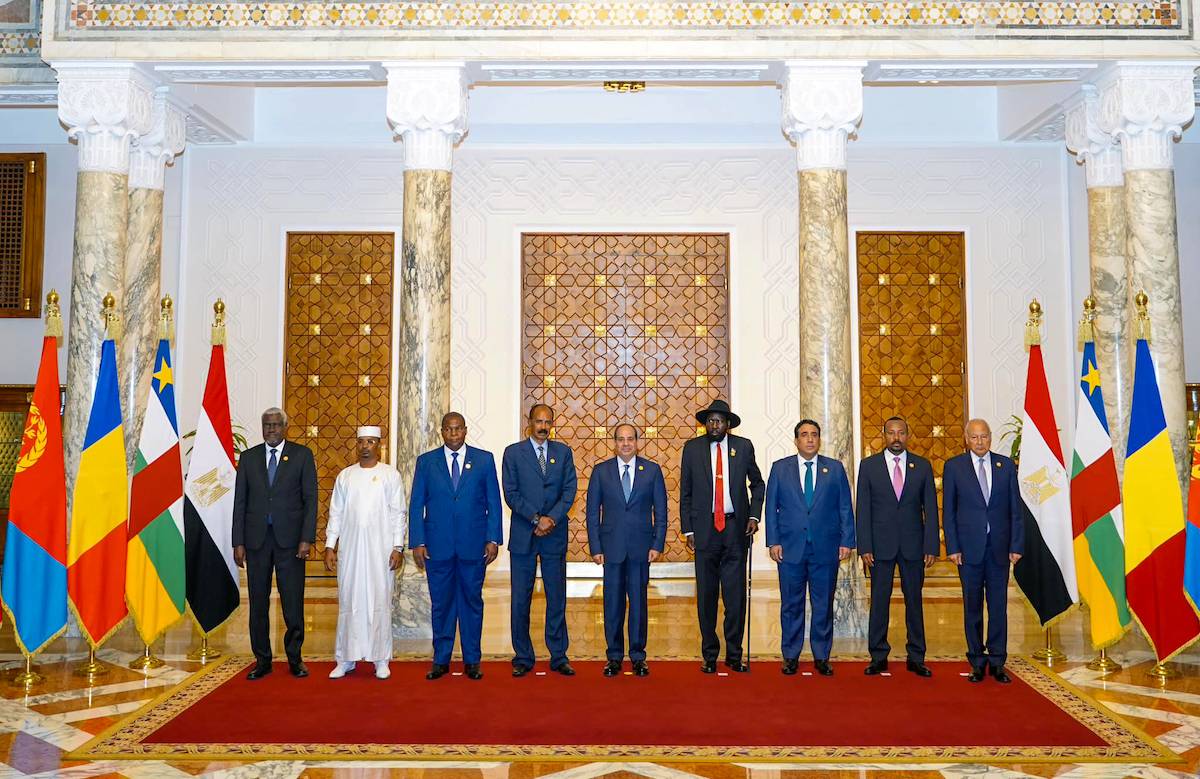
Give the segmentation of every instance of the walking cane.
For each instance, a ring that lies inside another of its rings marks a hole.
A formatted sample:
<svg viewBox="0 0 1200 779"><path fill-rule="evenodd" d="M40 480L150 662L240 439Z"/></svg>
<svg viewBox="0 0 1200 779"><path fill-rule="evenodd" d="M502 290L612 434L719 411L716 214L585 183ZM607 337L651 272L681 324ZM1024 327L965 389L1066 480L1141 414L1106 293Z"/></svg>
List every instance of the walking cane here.
<svg viewBox="0 0 1200 779"><path fill-rule="evenodd" d="M747 560L746 569L747 573L746 584L746 653L745 651L747 668L750 667L752 658L751 647L751 637L752 633L751 629L752 579L752 553L754 537L752 534L750 543L748 544L746 556Z"/></svg>

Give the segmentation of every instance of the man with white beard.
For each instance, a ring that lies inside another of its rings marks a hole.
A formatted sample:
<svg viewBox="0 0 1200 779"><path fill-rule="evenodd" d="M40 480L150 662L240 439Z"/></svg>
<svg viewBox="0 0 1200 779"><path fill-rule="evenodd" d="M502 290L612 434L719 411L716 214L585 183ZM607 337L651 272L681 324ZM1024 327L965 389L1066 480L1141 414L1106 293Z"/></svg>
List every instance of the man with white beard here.
<svg viewBox="0 0 1200 779"><path fill-rule="evenodd" d="M389 662L392 655L391 604L396 569L401 565L403 544L407 534L407 496L402 477L395 468L379 461L381 430L379 426L361 426L357 431L358 463L343 470L336 479L329 512L325 557L326 570L337 572L339 609L334 654L337 662L329 677L336 680L353 671L358 660L373 661L377 679L390 677Z"/></svg>

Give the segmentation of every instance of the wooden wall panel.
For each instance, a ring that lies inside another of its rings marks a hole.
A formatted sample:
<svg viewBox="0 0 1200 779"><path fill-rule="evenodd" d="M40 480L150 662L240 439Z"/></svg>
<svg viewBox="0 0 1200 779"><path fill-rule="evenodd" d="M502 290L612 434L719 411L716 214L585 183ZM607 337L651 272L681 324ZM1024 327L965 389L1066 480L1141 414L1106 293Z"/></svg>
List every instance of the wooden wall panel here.
<svg viewBox="0 0 1200 779"><path fill-rule="evenodd" d="M642 429L641 454L663 466L669 498L670 527L663 562L690 560L679 529L678 507L679 467L683 443L698 433L694 413L718 397L728 398L729 357L728 286L729 239L727 234L523 234L522 239L523 278L522 381L523 413L535 402L549 403L557 412L555 436L573 447L580 478L578 496L571 516L568 560L588 561L584 505L587 481L595 464L614 455L611 435L614 425L628 421Z"/></svg>
<svg viewBox="0 0 1200 779"><path fill-rule="evenodd" d="M857 254L862 432L863 455L870 455L883 449L882 422L891 415L906 417L911 430L910 449L932 461L939 488L945 460L964 450L963 431L967 413L965 299L963 279L965 248L963 233L927 232L859 232L856 236Z"/></svg>
<svg viewBox="0 0 1200 779"><path fill-rule="evenodd" d="M381 424L385 441L389 433L394 235L373 233L289 233L287 239L287 307L284 408L289 417L288 438L313 448L319 479L319 505L317 542L309 559L323 557L329 500L337 473L355 461L353 445L358 425Z"/></svg>

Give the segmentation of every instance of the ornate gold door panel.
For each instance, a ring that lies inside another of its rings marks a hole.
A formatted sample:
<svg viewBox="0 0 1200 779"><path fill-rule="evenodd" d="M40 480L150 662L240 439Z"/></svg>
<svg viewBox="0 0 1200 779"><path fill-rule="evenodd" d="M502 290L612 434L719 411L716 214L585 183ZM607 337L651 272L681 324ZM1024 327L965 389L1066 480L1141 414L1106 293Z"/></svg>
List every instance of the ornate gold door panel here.
<svg viewBox="0 0 1200 779"><path fill-rule="evenodd" d="M963 434L967 404L965 366L966 362L965 297L963 280L965 249L963 233L923 232L862 232L856 233L861 384L862 442L864 456L883 449L882 422L891 415L907 418L911 430L910 449L931 460L940 492L941 476L946 459L964 451Z"/></svg>
<svg viewBox="0 0 1200 779"><path fill-rule="evenodd" d="M571 517L568 560L588 561L585 519L586 486L594 464L613 456L611 432L617 423L632 422L642 430L641 454L663 466L668 491L670 524L663 561L681 562L690 559L679 530L678 506L679 466L683 444L698 433L694 413L729 392L728 287L729 238L727 234L523 234L522 416L534 402L550 403L557 412L555 436L574 448L580 486Z"/></svg>
<svg viewBox="0 0 1200 779"><path fill-rule="evenodd" d="M337 472L355 461L353 446L357 425L371 424L383 425L385 441L389 433L394 235L377 233L289 233L287 239L287 304L284 407L289 419L288 438L313 449L320 483L317 542L310 560L323 555L329 501Z"/></svg>

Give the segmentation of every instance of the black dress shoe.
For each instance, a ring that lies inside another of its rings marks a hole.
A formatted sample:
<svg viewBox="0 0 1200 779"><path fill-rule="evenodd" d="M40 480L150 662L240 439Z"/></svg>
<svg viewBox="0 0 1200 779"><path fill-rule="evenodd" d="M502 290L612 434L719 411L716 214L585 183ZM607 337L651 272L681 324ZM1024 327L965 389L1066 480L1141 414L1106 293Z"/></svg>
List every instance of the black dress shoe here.
<svg viewBox="0 0 1200 779"><path fill-rule="evenodd" d="M259 680L272 672L272 666L269 664L258 664L247 674L246 679L250 681Z"/></svg>
<svg viewBox="0 0 1200 779"><path fill-rule="evenodd" d="M433 663L426 675L426 680L435 680L447 674L450 666L441 664Z"/></svg>
<svg viewBox="0 0 1200 779"><path fill-rule="evenodd" d="M784 675L796 675L798 668L798 659L784 659L781 671Z"/></svg>
<svg viewBox="0 0 1200 779"><path fill-rule="evenodd" d="M642 661L633 662L632 668L634 675L640 677L648 676L650 672L647 664L644 660Z"/></svg>
<svg viewBox="0 0 1200 779"><path fill-rule="evenodd" d="M906 669L920 677L927 678L932 676L932 671L922 662L909 659L906 662Z"/></svg>
<svg viewBox="0 0 1200 779"><path fill-rule="evenodd" d="M615 676L621 672L621 663L618 661L610 661L605 664L603 671L603 675L606 677L611 677Z"/></svg>
<svg viewBox="0 0 1200 779"><path fill-rule="evenodd" d="M724 664L732 670L739 673L744 673L750 670L749 665L741 660L725 660Z"/></svg>
<svg viewBox="0 0 1200 779"><path fill-rule="evenodd" d="M479 680L483 678L483 675L478 664L466 664L464 667L464 672L468 679L475 680Z"/></svg>
<svg viewBox="0 0 1200 779"><path fill-rule="evenodd" d="M291 675L297 678L305 678L309 676L309 671L306 665L301 661L289 662L289 668Z"/></svg>
<svg viewBox="0 0 1200 779"><path fill-rule="evenodd" d="M715 660L710 661L706 660L702 662L700 669L704 674L712 674L716 673L716 664Z"/></svg>
<svg viewBox="0 0 1200 779"><path fill-rule="evenodd" d="M1006 672L1002 666L993 666L991 670L992 675L997 682L1003 684L1008 684L1012 683L1012 679Z"/></svg>
<svg viewBox="0 0 1200 779"><path fill-rule="evenodd" d="M864 670L864 675L877 675L888 670L888 660L882 660L872 661Z"/></svg>
<svg viewBox="0 0 1200 779"><path fill-rule="evenodd" d="M979 683L983 681L985 677L985 672L983 667L974 667L968 676L968 681L971 683Z"/></svg>
<svg viewBox="0 0 1200 779"><path fill-rule="evenodd" d="M833 676L833 670L828 660L826 659L814 659L814 666L817 673L823 676Z"/></svg>
<svg viewBox="0 0 1200 779"><path fill-rule="evenodd" d="M552 670L564 676L573 676L577 673L575 671L568 661L564 661L552 669Z"/></svg>
<svg viewBox="0 0 1200 779"><path fill-rule="evenodd" d="M512 676L518 678L522 677L527 674L532 670L530 667L522 666L513 666L512 671Z"/></svg>

